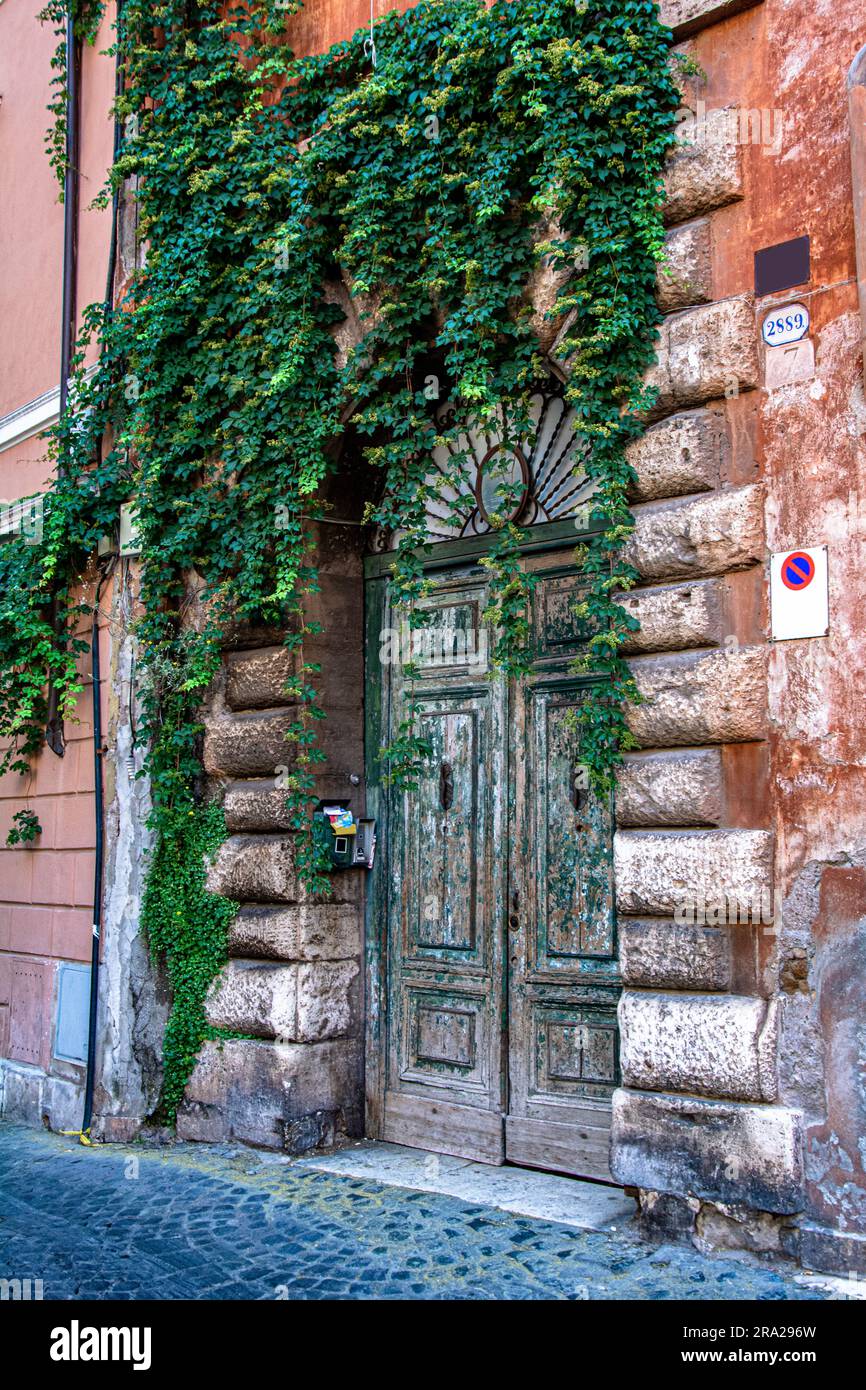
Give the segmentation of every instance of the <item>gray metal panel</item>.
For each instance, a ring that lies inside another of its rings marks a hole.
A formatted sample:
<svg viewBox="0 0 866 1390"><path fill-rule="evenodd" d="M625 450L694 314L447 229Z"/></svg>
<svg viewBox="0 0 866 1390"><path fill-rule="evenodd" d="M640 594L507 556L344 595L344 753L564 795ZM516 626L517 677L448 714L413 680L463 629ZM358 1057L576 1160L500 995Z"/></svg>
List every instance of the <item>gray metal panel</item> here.
<svg viewBox="0 0 866 1390"><path fill-rule="evenodd" d="M86 1062L87 1054L91 969L87 965L62 962L58 968L57 1012L53 1055L59 1059L82 1064Z"/></svg>

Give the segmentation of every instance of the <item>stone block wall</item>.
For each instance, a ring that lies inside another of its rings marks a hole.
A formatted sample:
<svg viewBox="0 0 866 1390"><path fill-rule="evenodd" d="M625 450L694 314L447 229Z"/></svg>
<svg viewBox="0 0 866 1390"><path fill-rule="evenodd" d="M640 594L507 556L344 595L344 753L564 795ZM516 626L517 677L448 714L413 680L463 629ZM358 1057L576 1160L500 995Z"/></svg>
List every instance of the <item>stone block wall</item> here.
<svg viewBox="0 0 866 1390"><path fill-rule="evenodd" d="M615 1098L612 1167L617 1178L639 1190L643 1219L653 1232L686 1234L699 1242L790 1252L809 1265L848 1273L866 1268L863 1047L866 869L862 735L852 701L863 600L860 497L866 476L866 433L844 78L864 40L856 6L818 7L800 0L725 5L707 0L662 0L661 12L705 74L687 81L684 102L698 125L670 162L665 184L669 258L659 277L657 298L666 317L653 379L661 392L654 422L634 451L638 524L631 551L643 583L628 601L642 625L632 644L635 672L648 702L632 715L640 751L630 756L619 789L616 859L623 977L623 1087ZM767 563L770 553L822 544L830 550L831 627L827 639L768 643ZM811 236L810 281L754 301L754 252L803 234ZM797 371L761 344L760 323L769 310L795 300L808 304L813 324ZM682 902L696 899L700 912L682 912Z"/></svg>
<svg viewBox="0 0 866 1390"><path fill-rule="evenodd" d="M658 1214L660 1193L693 1204L693 1215L709 1202L786 1216L802 1208L800 1114L779 1104L776 1057L780 1006L762 965L772 913L774 845L770 807L763 798L769 761L765 584L765 492L760 476L755 402L762 374L754 302L748 291L725 295L716 286L713 255L720 211L747 196L743 148L725 136L727 116L723 109L706 119L720 134L677 149L666 178L667 261L658 274L658 301L665 314L652 381L659 393L652 427L631 453L639 479L634 498L637 524L629 556L642 578L627 604L642 625L633 642L633 666L644 701L630 716L641 751L629 756L619 788L615 867L624 984L620 1014L623 1085L615 1099L611 1170L620 1181L641 1191L644 1210ZM671 0L662 15L683 37L750 6Z"/></svg>
<svg viewBox="0 0 866 1390"><path fill-rule="evenodd" d="M208 1044L199 1059L177 1121L180 1137L214 1141L232 1138L299 1153L344 1133L361 1133L363 1106L363 871L337 872L333 879L333 899L326 904L312 899L295 872L295 846L279 772L292 768L296 745L285 738L299 712L287 690L302 661L322 667L311 679L327 717L320 727L319 743L329 759L315 779L319 798L350 800L356 814L363 812L363 583L359 529L324 524L317 529L315 556L321 591L309 599L308 618L324 628L321 636L308 635L300 652L290 653L279 633L235 630L207 711L203 754L211 795L222 799L229 836L209 870L209 888L241 904L230 933L230 962L213 987L206 1007L211 1025L247 1036L230 1044Z"/></svg>

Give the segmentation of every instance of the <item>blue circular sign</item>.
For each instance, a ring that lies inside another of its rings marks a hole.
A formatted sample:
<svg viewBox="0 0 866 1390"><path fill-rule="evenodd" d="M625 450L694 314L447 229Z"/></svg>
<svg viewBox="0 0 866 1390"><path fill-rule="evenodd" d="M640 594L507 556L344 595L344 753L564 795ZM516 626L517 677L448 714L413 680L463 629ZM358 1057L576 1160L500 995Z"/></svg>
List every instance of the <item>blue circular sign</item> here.
<svg viewBox="0 0 866 1390"><path fill-rule="evenodd" d="M781 576L783 582L787 588L793 591L805 590L813 581L816 570L815 563L809 555L804 552L796 552L786 557L782 564Z"/></svg>

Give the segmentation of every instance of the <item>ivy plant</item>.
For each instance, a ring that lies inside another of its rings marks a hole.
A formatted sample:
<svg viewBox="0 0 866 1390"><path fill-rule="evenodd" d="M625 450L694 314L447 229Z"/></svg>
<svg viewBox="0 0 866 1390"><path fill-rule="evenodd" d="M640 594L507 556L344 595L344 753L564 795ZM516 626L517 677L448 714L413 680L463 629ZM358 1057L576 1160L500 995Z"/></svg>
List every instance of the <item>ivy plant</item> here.
<svg viewBox="0 0 866 1390"><path fill-rule="evenodd" d="M49 0L38 16L40 22L52 25L58 43L50 64L54 74L52 80L53 96L48 108L52 118L46 134L46 144L50 165L54 169L60 188L60 198L62 202L66 169L66 159L68 78L66 66L66 44L67 24L71 21L76 42L94 45L105 10L104 0Z"/></svg>
<svg viewBox="0 0 866 1390"><path fill-rule="evenodd" d="M448 480L435 465L446 444L459 469L461 435L468 426L521 440L532 392L550 371L532 327L526 288L541 259L569 273L552 314L567 325L555 354L587 449L585 468L595 485L585 549L587 665L597 679L580 715L581 756L599 790L609 789L628 739L623 705L637 693L621 649L634 625L618 601L636 577L621 557L633 524L627 500L634 476L625 456L649 405L643 382L656 340L655 274L663 243L659 184L679 101L670 66L670 33L659 22L656 0L429 0L376 25L374 64L366 30L322 55L297 59L286 42L285 26L296 0L126 0L116 44L124 78L117 108L126 135L110 178L134 192L146 260L108 311L97 305L87 312L70 408L55 430L56 478L45 505L43 546L4 545L0 558L0 731L9 740L8 765L26 766L40 746L49 676L63 714L71 712L80 689L75 631L84 610L82 581L99 537L113 527L121 503L135 497L142 555L140 649L155 837L143 918L151 943L167 964L175 999L166 1042L163 1114L172 1119L204 1036L206 991L225 958L230 905L207 892L203 864L225 834L218 811L202 801L200 706L218 666L227 622L250 621L284 631L302 662L306 596L317 587L309 519L323 514L325 486L348 414L372 477L366 520L396 536L392 587L411 627L423 623L425 514L431 496L448 496ZM497 665L515 676L528 667L527 580L504 483L488 563ZM309 830L318 718L315 670L302 667L288 781L302 871L314 892L327 887ZM412 782L426 758L410 709L386 760L392 779ZM344 357L335 353L335 333L350 310L360 323L360 340ZM99 343L98 367L85 376L84 353L92 339ZM191 593L205 619L189 622Z"/></svg>

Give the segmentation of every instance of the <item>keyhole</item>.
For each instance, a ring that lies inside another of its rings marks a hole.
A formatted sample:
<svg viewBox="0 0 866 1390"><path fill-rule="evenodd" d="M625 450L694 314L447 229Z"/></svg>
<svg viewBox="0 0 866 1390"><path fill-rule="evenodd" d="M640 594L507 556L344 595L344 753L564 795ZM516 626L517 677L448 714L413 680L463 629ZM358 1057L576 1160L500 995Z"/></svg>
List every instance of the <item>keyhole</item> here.
<svg viewBox="0 0 866 1390"><path fill-rule="evenodd" d="M452 765L448 761L443 761L440 770L440 800L442 809L447 813L453 805L454 799L454 778Z"/></svg>
<svg viewBox="0 0 866 1390"><path fill-rule="evenodd" d="M588 790L586 784L586 771L582 766L572 769L572 803L578 818L576 827L580 832L588 828L583 818L587 803Z"/></svg>

